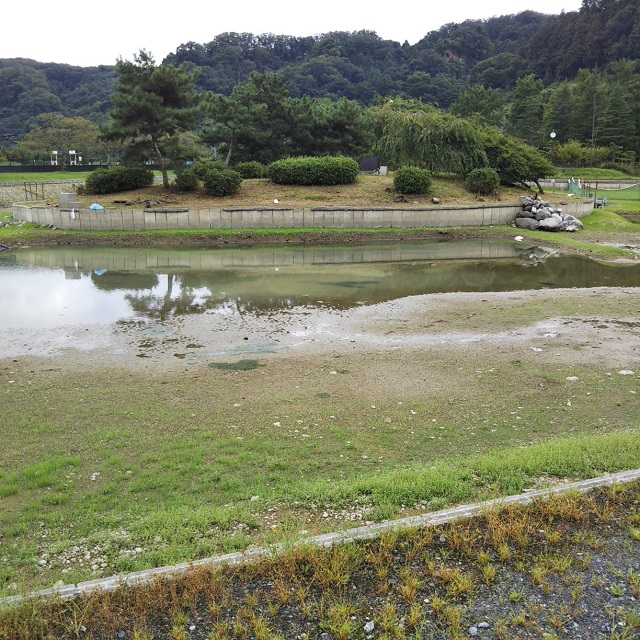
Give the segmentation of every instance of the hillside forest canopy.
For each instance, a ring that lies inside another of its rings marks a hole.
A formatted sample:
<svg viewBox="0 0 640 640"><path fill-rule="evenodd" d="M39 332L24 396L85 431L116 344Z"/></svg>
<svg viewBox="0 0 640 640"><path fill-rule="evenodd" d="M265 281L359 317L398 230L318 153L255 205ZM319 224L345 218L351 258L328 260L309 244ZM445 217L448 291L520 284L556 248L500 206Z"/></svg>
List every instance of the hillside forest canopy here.
<svg viewBox="0 0 640 640"><path fill-rule="evenodd" d="M553 16L527 11L518 14L447 24L413 45L384 40L371 31L335 32L303 37L270 34L224 33L205 44L186 42L159 64L147 59L158 77L186 78L180 94L187 103L175 106L171 117L165 112L165 128L173 117L171 132L159 130L161 145L147 145L150 129L132 132L114 117L122 114L126 71L134 71L144 50L131 62L119 60L115 65L85 68L23 59L0 59L0 161L50 164L52 150L60 150L58 167L65 163L68 149L80 149L84 160L106 163L125 157L160 164L164 157L178 163L193 154L205 155L231 165L252 160L266 164L291 155L344 155L359 157L376 153L389 165L408 159L425 165L460 168L487 164L487 136L503 145L507 139L537 150L557 166L610 165L630 167L640 155L640 0L584 0L580 10ZM457 131L470 126L485 143L472 149L463 136L457 139L466 149L464 158L409 157L389 148L389 137L381 136L380 111L394 103L386 112L401 112L400 105Z"/></svg>

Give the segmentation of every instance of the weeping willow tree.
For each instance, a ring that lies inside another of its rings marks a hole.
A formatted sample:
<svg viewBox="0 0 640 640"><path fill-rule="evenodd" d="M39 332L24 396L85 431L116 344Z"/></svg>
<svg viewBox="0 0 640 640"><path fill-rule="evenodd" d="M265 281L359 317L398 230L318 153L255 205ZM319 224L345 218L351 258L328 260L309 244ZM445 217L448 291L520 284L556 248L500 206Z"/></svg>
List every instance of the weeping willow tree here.
<svg viewBox="0 0 640 640"><path fill-rule="evenodd" d="M394 166L415 165L423 167L434 173L451 173L463 175L476 168L487 167L489 163L477 124L472 121L447 114L430 105L426 105L418 101L408 101L397 99L368 110L374 124L377 142L374 151Z"/></svg>
<svg viewBox="0 0 640 640"><path fill-rule="evenodd" d="M497 128L481 124L474 120L447 114L432 106L420 102L396 99L379 106L369 108L368 113L372 120L377 141L374 151L394 166L409 165L421 166L434 173L453 173L465 177L472 169L490 167L497 171L502 184L527 188L530 183L535 183L542 192L538 180L552 174L554 168L540 152L520 140L503 133Z"/></svg>

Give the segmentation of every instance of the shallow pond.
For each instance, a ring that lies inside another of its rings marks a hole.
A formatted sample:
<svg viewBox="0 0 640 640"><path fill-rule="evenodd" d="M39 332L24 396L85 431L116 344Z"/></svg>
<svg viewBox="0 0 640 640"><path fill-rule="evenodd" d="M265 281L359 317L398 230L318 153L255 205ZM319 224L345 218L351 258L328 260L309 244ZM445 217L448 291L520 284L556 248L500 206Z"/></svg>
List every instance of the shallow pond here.
<svg viewBox="0 0 640 640"><path fill-rule="evenodd" d="M206 313L261 314L301 306L314 308L347 309L414 295L449 292L490 292L566 287L637 286L640 281L640 266L615 266L514 241L475 240L369 246L193 250L94 248L26 248L0 254L0 290L2 294L0 328L34 330L68 326L107 324L136 319L165 321L180 315Z"/></svg>

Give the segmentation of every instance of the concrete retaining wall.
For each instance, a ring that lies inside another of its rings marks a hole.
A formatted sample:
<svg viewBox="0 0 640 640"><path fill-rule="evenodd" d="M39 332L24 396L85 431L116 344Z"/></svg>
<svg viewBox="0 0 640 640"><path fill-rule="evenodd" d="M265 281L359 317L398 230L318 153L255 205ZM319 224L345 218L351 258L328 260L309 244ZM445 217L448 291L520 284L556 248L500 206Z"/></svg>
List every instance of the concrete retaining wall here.
<svg viewBox="0 0 640 640"><path fill-rule="evenodd" d="M97 269L105 269L109 271L166 272L177 273L199 271L211 271L230 268L299 267L323 265L342 265L368 263L457 260L513 260L521 257L523 245L510 241L468 240L455 242L439 242L410 245L399 243L378 246L292 247L264 247L259 250L239 251L235 248L215 250L149 249L139 248L134 251L125 249L75 246L24 248L14 255L17 264L54 269L88 272Z"/></svg>
<svg viewBox="0 0 640 640"><path fill-rule="evenodd" d="M491 206L476 206L452 208L437 207L418 209L395 209L315 208L293 209L278 208L248 209L156 210L129 210L107 209L100 211L84 209L73 211L50 207L31 207L24 205L12 205L13 219L44 225L52 225L60 229L70 229L91 231L104 230L224 229L323 228L404 228L506 225L511 224L522 207L518 204ZM562 207L564 212L579 217L587 216L593 209L593 200L583 201L572 201Z"/></svg>

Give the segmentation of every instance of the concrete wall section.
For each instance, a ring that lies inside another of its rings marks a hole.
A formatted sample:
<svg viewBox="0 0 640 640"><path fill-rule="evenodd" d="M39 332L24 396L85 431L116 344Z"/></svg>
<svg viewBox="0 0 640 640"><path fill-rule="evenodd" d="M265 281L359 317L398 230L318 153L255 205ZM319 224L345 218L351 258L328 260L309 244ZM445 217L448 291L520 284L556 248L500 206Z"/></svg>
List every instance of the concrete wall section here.
<svg viewBox="0 0 640 640"><path fill-rule="evenodd" d="M179 211L137 210L119 210L109 209L98 211L84 209L73 212L49 207L31 207L24 205L13 205L13 219L43 225L52 225L61 229L104 230L225 229L296 228L403 228L508 225L513 222L522 205L507 204L503 205L460 207L434 207L421 209L409 208L345 209L335 208L276 209L211 209ZM572 200L560 206L564 212L579 218L591 214L594 204L592 200Z"/></svg>

